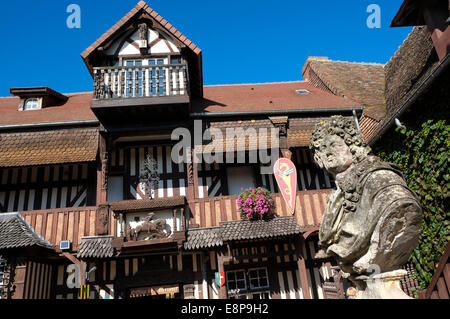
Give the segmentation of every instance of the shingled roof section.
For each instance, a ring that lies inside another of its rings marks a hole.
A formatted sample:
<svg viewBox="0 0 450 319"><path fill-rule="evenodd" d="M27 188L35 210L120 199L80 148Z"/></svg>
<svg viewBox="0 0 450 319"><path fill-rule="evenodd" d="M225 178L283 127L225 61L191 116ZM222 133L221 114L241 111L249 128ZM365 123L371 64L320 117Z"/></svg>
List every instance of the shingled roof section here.
<svg viewBox="0 0 450 319"><path fill-rule="evenodd" d="M53 249L52 244L46 240L35 231L25 220L19 213L2 213L0 216L0 250L31 247L34 246L39 246L44 248Z"/></svg>
<svg viewBox="0 0 450 319"><path fill-rule="evenodd" d="M186 201L186 197L182 196L176 196L178 197L158 198L150 200L133 200L123 201L109 202L108 204L110 205L112 210L117 212L124 211L130 212L131 211L138 211L148 209L163 209L167 208L180 207L185 205Z"/></svg>
<svg viewBox="0 0 450 319"><path fill-rule="evenodd" d="M221 237L224 242L231 241L274 238L293 235L297 235L302 233L301 229L294 217L290 216L285 217L277 217L268 221L260 220L262 221L243 221L245 220L238 221L224 222L220 224Z"/></svg>
<svg viewBox="0 0 450 319"><path fill-rule="evenodd" d="M93 93L91 92L84 93L75 93L63 94L69 99L61 105L43 108L38 110L26 111L19 111L19 97L0 97L0 126L22 125L35 124L58 123L81 121L88 121L95 122L97 119L90 107L92 101Z"/></svg>
<svg viewBox="0 0 450 319"><path fill-rule="evenodd" d="M192 111L194 114L199 113L258 111L262 114L266 111L275 110L287 110L300 109L305 110L317 109L338 108L343 110L356 108L362 106L355 101L331 94L323 91L315 87L304 81L294 81L292 82L262 83L256 84L218 85L204 86L204 98L193 100ZM298 90L308 90L311 94L302 95L296 92Z"/></svg>
<svg viewBox="0 0 450 319"><path fill-rule="evenodd" d="M114 256L114 249L112 246L112 242L114 238L113 236L99 236L95 237L82 237L77 256L79 258L110 258Z"/></svg>
<svg viewBox="0 0 450 319"><path fill-rule="evenodd" d="M380 119L386 115L386 103L384 98L385 82L384 64L338 61L334 61L324 57L317 58L309 57L302 71L304 77L310 84L332 93L338 96L347 97L358 103L366 108L366 112L370 112L371 116Z"/></svg>
<svg viewBox="0 0 450 319"><path fill-rule="evenodd" d="M79 128L77 129L72 129L50 130L33 132L7 133L0 134L0 167L14 167L55 164L89 162L96 160L98 145L98 128Z"/></svg>
<svg viewBox="0 0 450 319"><path fill-rule="evenodd" d="M184 245L184 249L189 250L193 250L210 248L219 247L223 245L223 240L222 240L219 227L212 228L206 228L192 229L188 231L187 235L187 239Z"/></svg>

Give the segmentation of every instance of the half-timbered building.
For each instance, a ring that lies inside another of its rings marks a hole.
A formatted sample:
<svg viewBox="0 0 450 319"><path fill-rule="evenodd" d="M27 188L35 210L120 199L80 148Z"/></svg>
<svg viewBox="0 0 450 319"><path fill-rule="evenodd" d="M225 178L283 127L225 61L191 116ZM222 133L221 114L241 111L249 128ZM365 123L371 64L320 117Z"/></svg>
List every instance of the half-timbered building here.
<svg viewBox="0 0 450 319"><path fill-rule="evenodd" d="M129 13L84 51L81 55L92 77L94 92L63 94L46 87L11 88L12 97L0 98L0 281L3 297L17 299L36 298L63 299L80 298L80 285L90 285L89 298L154 298L217 299L221 298L286 299L333 298L344 296L342 283L330 260L317 260L317 234L328 195L335 186L333 178L315 166L308 145L315 124L336 114L354 119L357 125L363 109L359 103L318 87L309 81L207 86L203 85L202 50L141 0ZM237 211L236 200L243 188L264 187L272 193L275 217L268 221L243 221ZM289 157L298 169L296 208L292 215L281 195L273 174L260 174L274 164L266 160L260 151L279 157ZM180 128L191 133L193 138L182 162L174 161L178 139L173 140L173 131ZM224 133L222 137L195 138L198 127L202 134L207 128ZM246 130L230 137L226 132L229 128L254 129L256 136L245 136ZM225 274L225 286L219 287L215 281L216 272ZM275 141L261 132L278 131ZM215 160L207 162L194 160L207 155ZM211 140L217 147L211 151ZM226 156L233 161L219 160ZM242 145L234 142L244 138Z"/></svg>

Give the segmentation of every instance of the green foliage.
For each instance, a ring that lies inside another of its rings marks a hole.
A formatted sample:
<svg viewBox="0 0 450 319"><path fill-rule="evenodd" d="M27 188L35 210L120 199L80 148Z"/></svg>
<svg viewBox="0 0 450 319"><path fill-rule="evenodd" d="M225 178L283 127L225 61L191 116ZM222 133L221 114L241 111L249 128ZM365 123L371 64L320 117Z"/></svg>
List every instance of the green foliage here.
<svg viewBox="0 0 450 319"><path fill-rule="evenodd" d="M382 150L377 154L384 160L396 164L401 168L410 188L415 191L419 197L423 207L423 214L422 231L418 245L410 259L415 264L416 277L420 284L420 289L425 289L430 282L439 261L450 239L450 219L449 208L450 174L449 170L450 156L450 127L445 120L431 119L421 119L417 127L404 129L397 128L392 134L386 134L382 141Z"/></svg>

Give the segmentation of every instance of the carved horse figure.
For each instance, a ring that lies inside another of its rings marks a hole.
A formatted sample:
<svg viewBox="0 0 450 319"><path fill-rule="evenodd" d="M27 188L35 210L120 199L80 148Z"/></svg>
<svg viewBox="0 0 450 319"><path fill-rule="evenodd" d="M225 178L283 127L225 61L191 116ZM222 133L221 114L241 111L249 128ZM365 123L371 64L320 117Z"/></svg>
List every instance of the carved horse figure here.
<svg viewBox="0 0 450 319"><path fill-rule="evenodd" d="M134 240L138 240L137 239L141 233L146 233L149 235L148 239L152 239L170 237L171 233L170 227L164 219L152 220L155 215L154 213L149 213L145 219L143 224L137 226L134 230Z"/></svg>

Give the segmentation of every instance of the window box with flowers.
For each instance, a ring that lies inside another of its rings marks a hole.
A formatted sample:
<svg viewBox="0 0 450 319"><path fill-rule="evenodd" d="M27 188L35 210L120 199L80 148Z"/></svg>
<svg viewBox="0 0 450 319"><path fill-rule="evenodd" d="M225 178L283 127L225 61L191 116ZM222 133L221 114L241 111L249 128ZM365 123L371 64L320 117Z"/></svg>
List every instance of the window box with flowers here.
<svg viewBox="0 0 450 319"><path fill-rule="evenodd" d="M261 187L257 188L249 188L245 190L238 196L237 203L237 213L241 213L241 220L265 220L273 218L273 214L274 202L269 191Z"/></svg>

